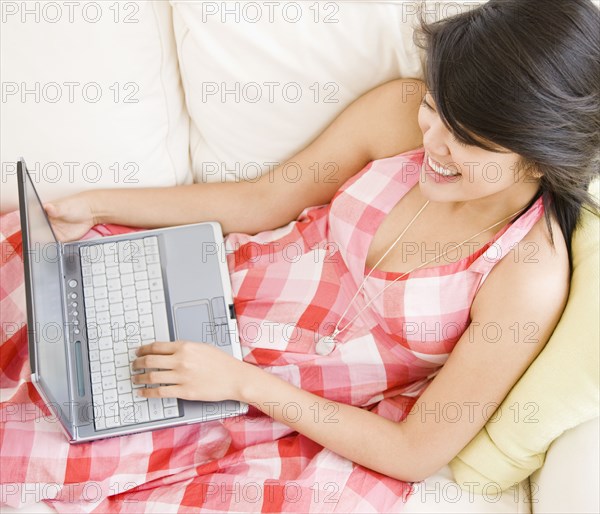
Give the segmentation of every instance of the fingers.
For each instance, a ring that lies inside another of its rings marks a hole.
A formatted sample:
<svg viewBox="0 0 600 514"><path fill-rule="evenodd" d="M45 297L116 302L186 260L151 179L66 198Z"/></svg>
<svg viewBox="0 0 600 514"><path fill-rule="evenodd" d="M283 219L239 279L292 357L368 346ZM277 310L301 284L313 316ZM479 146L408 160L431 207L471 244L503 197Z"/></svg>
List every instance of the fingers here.
<svg viewBox="0 0 600 514"><path fill-rule="evenodd" d="M182 394L182 390L180 386L174 385L169 385L165 386L150 388L141 388L137 390L140 396L151 398L179 398Z"/></svg>
<svg viewBox="0 0 600 514"><path fill-rule="evenodd" d="M169 370L174 369L176 363L174 358L169 355L147 354L133 360L132 365L132 370L145 369L164 369Z"/></svg>
<svg viewBox="0 0 600 514"><path fill-rule="evenodd" d="M132 382L135 384L178 384L179 381L177 373L170 371L156 371L152 370L142 374L132 375Z"/></svg>
<svg viewBox="0 0 600 514"><path fill-rule="evenodd" d="M159 342L158 341L139 347L136 352L136 355L143 356L151 354L162 355L170 355L175 353L179 346L179 342L175 341L171 342Z"/></svg>
<svg viewBox="0 0 600 514"><path fill-rule="evenodd" d="M56 207L52 204L50 203L46 203L48 204L43 204L43 206L46 212L49 216L55 217L57 213L57 211Z"/></svg>

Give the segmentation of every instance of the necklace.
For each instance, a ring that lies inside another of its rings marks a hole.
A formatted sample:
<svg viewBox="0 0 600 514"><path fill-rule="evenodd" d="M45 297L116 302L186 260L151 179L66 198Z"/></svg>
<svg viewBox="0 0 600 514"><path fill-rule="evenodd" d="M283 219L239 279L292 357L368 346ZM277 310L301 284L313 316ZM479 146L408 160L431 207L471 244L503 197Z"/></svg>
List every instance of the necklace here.
<svg viewBox="0 0 600 514"><path fill-rule="evenodd" d="M356 298L363 288L367 280L375 269L387 255L396 245L427 206L429 203L429 199L412 219L398 237L373 267L366 276L338 321L331 335L321 337L317 343L315 349L316 353L324 356L330 354L338 343L335 339L340 333L348 328L373 301L383 293L386 289L405 276L416 270L445 255L456 248L460 247L472 239L513 217L523 210L523 208L508 216L496 223L477 233L446 251L404 273L395 279L372 298L344 327L340 328L339 324L346 314Z"/></svg>

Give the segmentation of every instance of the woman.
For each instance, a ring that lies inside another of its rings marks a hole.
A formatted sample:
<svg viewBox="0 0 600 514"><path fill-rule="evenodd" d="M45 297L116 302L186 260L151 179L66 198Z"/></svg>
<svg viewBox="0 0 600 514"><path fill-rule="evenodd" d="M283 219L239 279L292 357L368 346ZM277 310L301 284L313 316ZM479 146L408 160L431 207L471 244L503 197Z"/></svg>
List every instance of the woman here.
<svg viewBox="0 0 600 514"><path fill-rule="evenodd" d="M450 461L476 434L546 344L566 305L570 275L570 241L583 204L595 205L586 189L597 174L600 119L598 11L590 0L492 0L478 9L422 27L423 45L427 50L426 85L416 80L395 80L372 90L349 106L315 141L289 160L303 169L301 181L287 183L281 167L256 182L198 184L160 189L99 190L82 193L44 206L60 239L78 239L98 222L143 227L158 227L212 220L221 222L230 252L228 259L245 357L241 362L206 344L158 341L140 346L134 369L160 369L135 376L139 384L169 384L144 390L146 395L202 400L237 399L248 403L280 424L260 431L247 420L225 421L236 449L298 433L340 456L389 477L407 482L421 481ZM336 166L332 181L311 171L333 161ZM244 330L255 325L259 333L251 338ZM292 323L294 335L282 328ZM458 408L449 416L446 406Z"/></svg>

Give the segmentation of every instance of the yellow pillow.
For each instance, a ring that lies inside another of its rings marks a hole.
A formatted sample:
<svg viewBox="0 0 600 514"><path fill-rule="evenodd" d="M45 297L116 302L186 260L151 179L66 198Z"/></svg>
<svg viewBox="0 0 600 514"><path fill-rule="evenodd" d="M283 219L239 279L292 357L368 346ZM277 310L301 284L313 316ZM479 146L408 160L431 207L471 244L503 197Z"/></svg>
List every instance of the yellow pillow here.
<svg viewBox="0 0 600 514"><path fill-rule="evenodd" d="M584 208L580 227L574 232L572 245L573 269L570 292L566 308L552 336L542 351L514 386L488 423L449 464L455 480L462 488L483 494L497 488L504 490L525 479L544 464L545 455L551 443L564 432L586 421L599 416L599 354L600 330L599 313L600 265L599 218ZM599 183L595 181L590 190L597 198Z"/></svg>

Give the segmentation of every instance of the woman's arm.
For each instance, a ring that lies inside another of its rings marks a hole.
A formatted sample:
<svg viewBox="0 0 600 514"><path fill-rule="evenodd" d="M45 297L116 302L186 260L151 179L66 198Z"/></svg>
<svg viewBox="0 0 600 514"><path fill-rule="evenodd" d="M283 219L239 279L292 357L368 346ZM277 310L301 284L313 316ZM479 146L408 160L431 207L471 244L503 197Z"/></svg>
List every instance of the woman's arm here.
<svg viewBox="0 0 600 514"><path fill-rule="evenodd" d="M163 188L107 189L86 193L95 215L96 222L122 224L139 227L154 228L206 221L219 221L224 233L237 232L252 234L282 226L296 218L306 207L328 203L340 186L372 160L385 155L386 150L391 155L419 147L423 142L417 119L419 105L425 92L424 83L415 79L398 79L379 86L366 93L352 103L307 147L256 181L205 183ZM293 166L294 177L301 169L301 178L293 182L286 180L287 175L283 171L288 166Z"/></svg>
<svg viewBox="0 0 600 514"><path fill-rule="evenodd" d="M480 430L547 342L559 319L566 303L569 285L568 263L564 252L553 253L544 247L537 252L535 263L514 257L528 253L511 251L496 267L482 287L473 308L471 325L456 344L447 361L417 401L404 421L397 423L363 409L328 400L298 388L260 368L234 358L210 345L184 342L157 343L141 347L133 368L162 368L169 371L155 371L135 376L134 382L158 384L176 384L143 390L148 397L173 396L196 400L216 401L229 398L252 404L263 412L349 460L394 478L411 482L422 481L453 459ZM488 329L493 325L493 340Z"/></svg>

